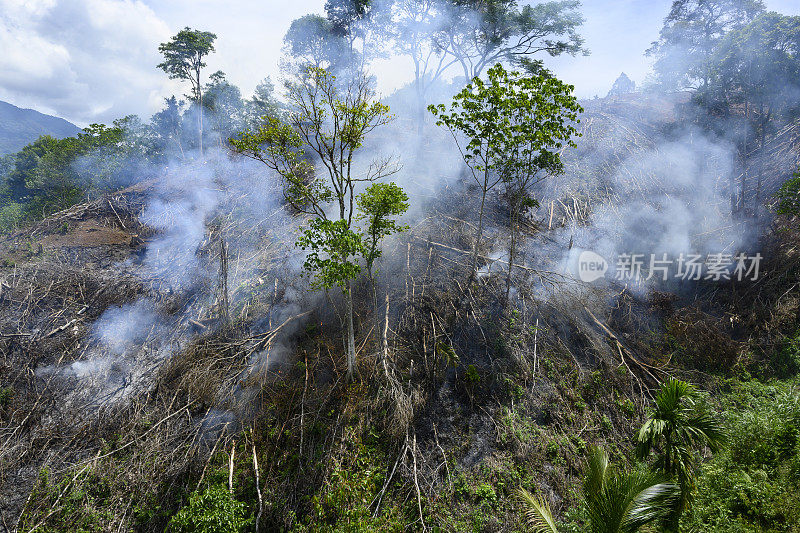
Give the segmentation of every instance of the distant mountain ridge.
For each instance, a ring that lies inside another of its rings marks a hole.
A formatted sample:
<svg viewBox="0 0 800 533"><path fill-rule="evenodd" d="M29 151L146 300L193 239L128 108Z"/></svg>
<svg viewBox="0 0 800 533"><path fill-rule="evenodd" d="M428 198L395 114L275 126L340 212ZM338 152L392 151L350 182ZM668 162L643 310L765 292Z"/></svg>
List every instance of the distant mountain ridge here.
<svg viewBox="0 0 800 533"><path fill-rule="evenodd" d="M21 108L0 100L0 156L16 152L42 135L50 135L57 138L61 138L75 135L82 130L77 126L61 118L44 114L34 110Z"/></svg>

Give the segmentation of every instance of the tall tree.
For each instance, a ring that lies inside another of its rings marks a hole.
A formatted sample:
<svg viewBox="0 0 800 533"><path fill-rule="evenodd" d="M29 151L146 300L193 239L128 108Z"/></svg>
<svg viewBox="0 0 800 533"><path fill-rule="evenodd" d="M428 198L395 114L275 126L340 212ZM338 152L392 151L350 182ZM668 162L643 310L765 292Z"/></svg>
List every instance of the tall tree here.
<svg viewBox="0 0 800 533"><path fill-rule="evenodd" d="M662 519L669 514L679 494L679 488L663 477L640 468L625 470L612 466L605 451L593 445L589 452L583 486L583 496L586 502L589 522L588 526L591 533L635 533L645 526ZM518 495L524 506L524 513L530 527L537 533L559 533L547 501L533 495L524 489L520 489Z"/></svg>
<svg viewBox="0 0 800 533"><path fill-rule="evenodd" d="M747 192L752 186L748 183L751 173L750 160L755 152L760 154L755 170L757 180L752 205L757 210L760 204L764 174L764 150L768 138L783 125L800 115L800 17L768 12L760 15L748 24L731 31L718 43L709 61L711 72L708 82L698 90L696 100L716 114L727 117L741 117L739 148L743 168L741 173L738 200L732 199L732 207L739 209L747 207Z"/></svg>
<svg viewBox="0 0 800 533"><path fill-rule="evenodd" d="M681 89L702 87L708 83L712 69L709 60L719 42L728 32L745 25L764 10L763 0L674 0L660 32L658 41L653 42L646 53L656 59L654 67L658 82L664 87L670 89Z"/></svg>
<svg viewBox="0 0 800 533"><path fill-rule="evenodd" d="M302 77L308 68L323 69L336 74L341 73L353 60L353 52L346 37L339 33L332 22L323 16L313 14L309 14L294 20L291 24L284 38L284 57L282 61L282 69L292 77Z"/></svg>
<svg viewBox="0 0 800 533"><path fill-rule="evenodd" d="M689 383L674 379L670 379L663 383L655 398L653 411L638 432L636 453L639 459L647 459L652 451L656 451L654 466L655 470L676 479L681 489L681 499L674 513L670 515L667 526L676 531L679 517L689 503L694 489L694 475L695 455L701 448L706 447L716 452L725 441L725 435L721 426L715 418L700 409L696 401L697 395L695 390Z"/></svg>
<svg viewBox="0 0 800 533"><path fill-rule="evenodd" d="M348 379L354 379L355 364L352 281L360 272L359 258L364 256L365 245L355 225L357 195L356 190L360 185L373 183L395 172L398 168L392 160L377 160L365 168L353 162L368 133L392 120L387 107L375 100L369 81L363 77L351 80L342 87L328 71L310 66L301 79L288 85L291 106L286 123L271 117L257 130L245 132L239 139L231 139L232 146L241 153L264 163L284 178L286 199L297 210L311 217L297 244L308 252L304 267L314 275L313 286L327 290L335 286L342 290L346 306L343 340L346 346ZM322 178L315 173L310 157L321 167Z"/></svg>
<svg viewBox="0 0 800 533"><path fill-rule="evenodd" d="M362 24L369 18L373 4L372 0L326 0L325 7L326 16L332 25L332 29L334 33L347 39L352 51L355 42L359 37L363 37L365 29Z"/></svg>
<svg viewBox="0 0 800 533"><path fill-rule="evenodd" d="M196 30L186 27L168 41L159 45L159 51L164 57L164 61L157 66L168 74L171 79L178 79L190 82L192 91L189 98L197 104L198 112L199 150L203 155L203 90L201 76L201 71L206 65L204 58L214 51L215 34L210 32Z"/></svg>
<svg viewBox="0 0 800 533"><path fill-rule="evenodd" d="M450 67L458 63L458 59L446 52L447 46L444 31L451 19L450 12L453 8L449 0L396 0L387 4L379 18L384 23L384 32L397 53L409 57L414 67L414 77L413 86L417 103L416 118L418 133L422 130L429 91L439 82Z"/></svg>
<svg viewBox="0 0 800 533"><path fill-rule="evenodd" d="M174 142L178 148L183 159L185 157L182 140L183 135L182 116L184 104L183 100L179 100L174 96L165 99L165 108L151 116L151 124L154 130L155 135L162 140L162 151L165 150L170 141Z"/></svg>
<svg viewBox="0 0 800 533"><path fill-rule="evenodd" d="M218 134L220 145L236 132L242 130L245 124L245 104L241 96L239 88L229 82L222 71L217 71L209 77L209 83L205 84L204 95L204 107L210 113L214 128Z"/></svg>
<svg viewBox="0 0 800 533"><path fill-rule="evenodd" d="M482 238L485 206L487 194L505 180L513 194L516 209L539 172L557 172L561 170L560 150L563 146L574 145L571 137L577 133L573 125L582 110L572 93L573 87L554 78L541 75L525 77L517 73L509 73L499 63L488 70L486 82L477 77L454 97L449 110L442 104L428 108L437 118L437 124L445 127L450 131L473 178L480 188L481 196L478 225L473 250L471 281L477 270L478 252Z"/></svg>
<svg viewBox="0 0 800 533"><path fill-rule="evenodd" d="M275 86L270 77L268 76L257 84L253 96L245 102L248 125L257 126L259 122L263 122L264 117L280 117L283 110L283 105L275 96Z"/></svg>
<svg viewBox="0 0 800 533"><path fill-rule="evenodd" d="M532 67L537 71L541 63L531 62L531 56L542 53L554 56L566 53L572 55L589 52L583 47L584 41L577 31L583 22L579 0L554 0L533 5L521 4L516 0L451 0L452 8L447 11L449 19L438 39L440 48L456 59L462 68L466 80L480 76L486 68L499 62L519 67Z"/></svg>
<svg viewBox="0 0 800 533"><path fill-rule="evenodd" d="M519 224L525 210L538 206L535 196L534 187L546 178L562 173L564 168L561 155L565 147L576 147L572 137L579 135L574 125L579 122L578 116L583 110L572 93L574 88L549 75L521 75L515 72L508 73L495 67L489 71L489 80L505 90L504 98L506 103L496 116L511 133L500 138L500 149L505 155L498 168L504 187L505 198L508 203L510 236L509 243L509 261L506 283L506 301L509 301Z"/></svg>

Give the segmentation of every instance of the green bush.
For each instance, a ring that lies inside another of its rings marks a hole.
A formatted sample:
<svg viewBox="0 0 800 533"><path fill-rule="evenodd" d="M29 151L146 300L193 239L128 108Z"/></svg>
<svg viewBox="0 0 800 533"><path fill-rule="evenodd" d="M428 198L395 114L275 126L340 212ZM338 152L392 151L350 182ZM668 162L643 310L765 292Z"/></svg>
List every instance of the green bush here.
<svg viewBox="0 0 800 533"><path fill-rule="evenodd" d="M800 172L796 172L791 179L784 183L776 195L779 201L778 208L778 213L781 214L791 216L800 214Z"/></svg>
<svg viewBox="0 0 800 533"><path fill-rule="evenodd" d="M25 216L23 204L14 202L11 202L0 208L0 231L6 232L13 229L24 221Z"/></svg>
<svg viewBox="0 0 800 533"><path fill-rule="evenodd" d="M781 378L787 378L797 374L800 369L800 330L794 336L785 338L779 350L775 351L772 355L770 362L775 375Z"/></svg>
<svg viewBox="0 0 800 533"><path fill-rule="evenodd" d="M766 532L797 531L793 525L800 523L800 425L800 399L796 381L765 384L753 381L745 383L734 382L734 389L723 398L722 406L727 413L729 438L729 448L703 465L697 478L697 489L694 503L681 519L686 531L762 531Z"/></svg>
<svg viewBox="0 0 800 533"><path fill-rule="evenodd" d="M4 388L0 386L0 407L7 407L11 402L13 398L14 394L14 389L11 387Z"/></svg>
<svg viewBox="0 0 800 533"><path fill-rule="evenodd" d="M181 509L171 520L169 524L169 531L175 533L238 533L252 521L246 517L245 504L236 500L228 489L222 485L212 485L202 493L193 493L190 497L189 504Z"/></svg>

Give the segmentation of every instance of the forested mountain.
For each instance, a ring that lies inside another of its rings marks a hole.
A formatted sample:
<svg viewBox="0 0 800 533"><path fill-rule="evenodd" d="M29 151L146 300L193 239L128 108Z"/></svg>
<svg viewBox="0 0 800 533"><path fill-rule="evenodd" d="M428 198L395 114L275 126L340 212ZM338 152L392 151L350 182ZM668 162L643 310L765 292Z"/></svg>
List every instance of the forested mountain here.
<svg viewBox="0 0 800 533"><path fill-rule="evenodd" d="M31 109L23 109L0 100L0 156L18 151L42 135L49 135L56 138L61 138L76 135L81 129L66 120L57 117L44 114Z"/></svg>

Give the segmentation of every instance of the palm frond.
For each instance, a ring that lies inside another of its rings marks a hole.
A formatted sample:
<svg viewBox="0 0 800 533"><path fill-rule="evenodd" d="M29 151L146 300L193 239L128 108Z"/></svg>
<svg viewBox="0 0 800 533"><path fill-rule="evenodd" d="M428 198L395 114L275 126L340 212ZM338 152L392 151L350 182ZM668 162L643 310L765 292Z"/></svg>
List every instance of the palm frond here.
<svg viewBox="0 0 800 533"><path fill-rule="evenodd" d="M681 496L680 488L675 484L658 475L639 469L632 472L626 473L621 477L619 490L626 492L626 506L618 528L620 532L633 533L646 524L662 519L668 516L674 511L680 500Z"/></svg>
<svg viewBox="0 0 800 533"><path fill-rule="evenodd" d="M602 493L609 466L609 458L607 453L602 449L596 446L591 446L589 450L589 455L587 461L587 467L586 476L584 482L584 494L588 495Z"/></svg>
<svg viewBox="0 0 800 533"><path fill-rule="evenodd" d="M688 417L682 429L692 441L697 443L706 445L710 448L712 452L716 452L719 448L725 444L727 440L727 436L722 425L713 417L704 413Z"/></svg>
<svg viewBox="0 0 800 533"><path fill-rule="evenodd" d="M693 387L687 382L671 378L663 383L655 399L656 411L663 413L673 413L679 408L682 399L693 394Z"/></svg>
<svg viewBox="0 0 800 533"><path fill-rule="evenodd" d="M524 506L524 514L527 523L534 533L558 533L557 527L548 503L545 499L535 496L521 487L517 492L517 496Z"/></svg>

